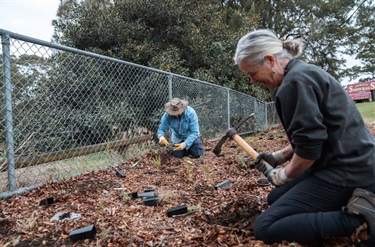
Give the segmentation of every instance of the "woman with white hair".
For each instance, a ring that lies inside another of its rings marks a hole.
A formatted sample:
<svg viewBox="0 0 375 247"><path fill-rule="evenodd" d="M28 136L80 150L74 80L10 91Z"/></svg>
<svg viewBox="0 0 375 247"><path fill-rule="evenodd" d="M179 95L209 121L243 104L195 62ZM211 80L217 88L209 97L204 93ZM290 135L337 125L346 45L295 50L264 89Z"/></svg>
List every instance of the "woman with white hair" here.
<svg viewBox="0 0 375 247"><path fill-rule="evenodd" d="M275 105L278 115L290 142L290 146L275 152L260 153L253 163L256 168L261 171L275 187L269 194L267 199L270 206L255 221L254 234L257 239L262 240L267 244L285 241L307 244L323 241L325 237L342 236L351 236L369 246L375 246L375 174L375 138L368 130L357 108L337 80L321 68L297 59L303 53L303 41L296 39L280 40L272 30L256 30L245 35L238 42L234 58L235 62L248 77L250 83L259 83L272 90L276 90ZM268 170L262 161L269 163L273 168Z"/></svg>

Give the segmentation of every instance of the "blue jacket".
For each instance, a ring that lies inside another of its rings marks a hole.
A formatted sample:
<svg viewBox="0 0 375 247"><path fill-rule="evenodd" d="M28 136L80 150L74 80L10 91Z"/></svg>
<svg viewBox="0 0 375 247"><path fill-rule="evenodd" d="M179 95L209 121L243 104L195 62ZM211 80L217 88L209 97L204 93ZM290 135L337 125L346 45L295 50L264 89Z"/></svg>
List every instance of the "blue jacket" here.
<svg viewBox="0 0 375 247"><path fill-rule="evenodd" d="M181 118L177 118L172 116L165 112L161 118L161 122L157 132L158 138L165 135L165 132L171 128L171 143L179 143L185 141L186 145L186 149L189 149L197 137L198 138L200 135L198 117L195 111L192 107L188 106L187 107L181 116Z"/></svg>

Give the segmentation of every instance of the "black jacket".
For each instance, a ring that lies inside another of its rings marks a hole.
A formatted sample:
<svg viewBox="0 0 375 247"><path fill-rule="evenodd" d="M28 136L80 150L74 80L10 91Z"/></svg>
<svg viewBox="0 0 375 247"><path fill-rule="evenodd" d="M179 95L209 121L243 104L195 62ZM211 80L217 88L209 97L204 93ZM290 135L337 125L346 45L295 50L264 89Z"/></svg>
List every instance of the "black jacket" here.
<svg viewBox="0 0 375 247"><path fill-rule="evenodd" d="M276 94L276 108L280 119L286 131L295 153L303 158L317 160L307 172L312 173L326 181L338 185L350 187L366 186L375 182L375 138L368 130L357 108L341 85L330 75L319 67L297 60L291 60L285 68L284 79Z"/></svg>

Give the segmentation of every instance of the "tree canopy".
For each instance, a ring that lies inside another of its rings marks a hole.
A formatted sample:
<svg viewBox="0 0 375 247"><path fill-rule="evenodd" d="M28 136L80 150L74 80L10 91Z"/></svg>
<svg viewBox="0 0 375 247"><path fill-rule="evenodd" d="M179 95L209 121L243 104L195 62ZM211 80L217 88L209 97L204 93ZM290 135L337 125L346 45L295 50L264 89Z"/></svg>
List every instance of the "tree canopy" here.
<svg viewBox="0 0 375 247"><path fill-rule="evenodd" d="M54 40L59 43L102 54L143 65L221 85L252 95L263 100L270 100L269 94L255 86L249 85L246 78L233 63L233 56L238 39L248 32L257 28L271 28L283 38L291 37L304 39L306 45L303 59L322 67L338 79L348 76L354 78L364 73L374 75L374 3L369 0L319 0L315 1L297 0L286 1L280 0L195 0L191 1L161 0L66 0L61 2L57 14L58 18L52 22L55 28ZM350 68L345 67L344 54L361 60L361 65Z"/></svg>

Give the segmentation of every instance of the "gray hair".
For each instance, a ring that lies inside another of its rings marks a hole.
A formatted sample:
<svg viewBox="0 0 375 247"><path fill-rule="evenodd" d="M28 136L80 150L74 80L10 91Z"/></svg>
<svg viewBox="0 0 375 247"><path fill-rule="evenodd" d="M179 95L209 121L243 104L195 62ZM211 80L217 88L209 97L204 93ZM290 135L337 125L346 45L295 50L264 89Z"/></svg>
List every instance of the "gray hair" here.
<svg viewBox="0 0 375 247"><path fill-rule="evenodd" d="M283 40L279 39L273 31L266 29L261 29L249 33L243 36L238 42L236 50L234 57L234 61L237 65L243 61L250 61L256 64L263 64L264 60L264 56L268 54L272 54L278 59L286 58L291 59L299 57L302 53L304 44L301 40L297 39L291 39Z"/></svg>

